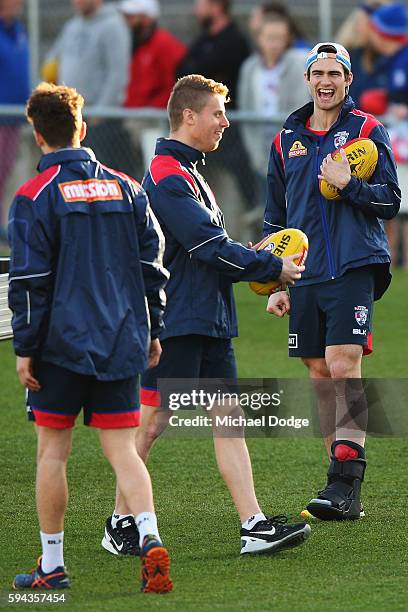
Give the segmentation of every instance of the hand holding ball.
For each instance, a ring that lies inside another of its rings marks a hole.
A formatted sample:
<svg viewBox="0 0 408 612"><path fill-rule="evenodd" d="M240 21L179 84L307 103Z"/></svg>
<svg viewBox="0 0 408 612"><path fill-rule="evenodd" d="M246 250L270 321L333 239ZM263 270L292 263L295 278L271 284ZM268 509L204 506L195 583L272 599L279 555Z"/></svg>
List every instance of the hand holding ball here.
<svg viewBox="0 0 408 612"><path fill-rule="evenodd" d="M372 140L364 138L357 138L345 144L343 148L350 167L351 175L366 181L370 179L374 172L378 161L378 151L376 145ZM321 194L328 200L338 200L341 198L339 189L321 177L319 184ZM340 148L331 154L332 159L337 162L342 162L343 160L340 150Z"/></svg>
<svg viewBox="0 0 408 612"><path fill-rule="evenodd" d="M308 250L308 238L301 230L293 228L289 228L269 235L252 247L258 251L262 250L269 251L274 255L281 257L286 257L300 253L300 256L293 262L297 265L302 265L306 258ZM252 290L259 295L268 295L282 284L282 279L265 283L257 282L250 282L249 285Z"/></svg>

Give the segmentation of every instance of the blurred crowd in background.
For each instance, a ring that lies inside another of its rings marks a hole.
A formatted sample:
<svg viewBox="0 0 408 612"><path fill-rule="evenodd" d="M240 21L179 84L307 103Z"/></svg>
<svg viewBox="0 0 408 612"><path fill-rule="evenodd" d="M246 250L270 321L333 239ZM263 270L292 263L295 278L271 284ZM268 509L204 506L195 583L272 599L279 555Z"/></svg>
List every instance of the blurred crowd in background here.
<svg viewBox="0 0 408 612"><path fill-rule="evenodd" d="M61 27L60 32L43 59L42 78L48 81L76 87L84 97L88 108L141 108L165 109L171 89L177 78L190 73L198 73L226 84L230 92L229 109L246 112L251 119L232 121L217 152L208 156L204 173L215 189L221 191L220 202L224 201L224 188L228 193L227 221L233 226L232 235L247 227L255 238L260 231L266 188L266 176L270 144L286 116L310 100L303 76L305 54L318 40L309 40L285 2L254 2L245 27L239 27L233 16L234 2L230 0L194 0L193 10L199 33L190 40L182 40L160 25L161 6L159 0L119 0L115 2L100 0L71 0L73 15ZM332 39L349 49L354 77L350 92L358 108L378 116L387 126L398 165L398 171L404 195L400 214L386 226L395 264L408 268L408 12L405 3L375 0L358 2ZM88 117L88 134L83 146L90 146L103 163L133 175L141 181L157 136L165 136L163 125L154 120L128 120L124 117L105 116ZM0 106L10 104L24 105L31 89L29 69L29 45L23 18L24 0L0 0ZM18 160L23 117L0 114L0 242L7 243L6 221L10 198L6 188Z"/></svg>

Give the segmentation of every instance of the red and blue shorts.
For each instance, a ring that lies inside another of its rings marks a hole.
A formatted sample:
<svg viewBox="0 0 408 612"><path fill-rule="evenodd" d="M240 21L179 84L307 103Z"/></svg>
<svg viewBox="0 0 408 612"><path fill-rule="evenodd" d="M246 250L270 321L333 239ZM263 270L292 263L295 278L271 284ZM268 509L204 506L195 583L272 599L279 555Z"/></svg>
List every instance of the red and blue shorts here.
<svg viewBox="0 0 408 612"><path fill-rule="evenodd" d="M28 418L38 425L56 429L63 429L72 428L79 413L83 408L85 425L101 429L109 429L135 427L139 425L140 415L140 408L139 397L140 387L139 376L113 381L102 381L93 376L79 374L48 362L39 361L34 364L34 375L42 386L39 392L29 391L27 396Z"/></svg>

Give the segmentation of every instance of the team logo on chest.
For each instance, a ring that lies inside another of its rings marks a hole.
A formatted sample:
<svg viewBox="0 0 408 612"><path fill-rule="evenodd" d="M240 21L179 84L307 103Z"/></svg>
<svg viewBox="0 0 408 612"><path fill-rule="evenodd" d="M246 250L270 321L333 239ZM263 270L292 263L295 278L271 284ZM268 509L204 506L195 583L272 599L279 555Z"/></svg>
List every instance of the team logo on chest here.
<svg viewBox="0 0 408 612"><path fill-rule="evenodd" d="M298 140L293 143L293 144L290 149L288 155L289 158L307 155L307 148L303 146L302 142Z"/></svg>
<svg viewBox="0 0 408 612"><path fill-rule="evenodd" d="M336 149L341 147L345 145L349 137L349 133L346 131L340 131L342 132L337 132L334 136L334 145Z"/></svg>
<svg viewBox="0 0 408 612"><path fill-rule="evenodd" d="M355 312L355 319L359 326L363 326L367 322L368 314L368 308L364 306L355 306L354 310Z"/></svg>

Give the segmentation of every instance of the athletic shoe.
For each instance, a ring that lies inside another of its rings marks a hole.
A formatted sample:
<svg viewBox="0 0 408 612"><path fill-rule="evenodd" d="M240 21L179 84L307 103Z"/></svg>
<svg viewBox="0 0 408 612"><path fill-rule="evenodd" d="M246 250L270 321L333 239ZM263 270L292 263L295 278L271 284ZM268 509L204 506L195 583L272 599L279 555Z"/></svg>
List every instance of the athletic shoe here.
<svg viewBox="0 0 408 612"><path fill-rule="evenodd" d="M167 550L156 536L152 535L148 535L144 537L141 553L141 578L142 580L141 591L147 593L165 593L170 592L174 587L169 575L170 567L170 558Z"/></svg>
<svg viewBox="0 0 408 612"><path fill-rule="evenodd" d="M48 573L43 572L41 565L42 556L40 556L37 562L37 567L29 573L16 575L13 581L12 587L16 590L28 588L45 589L61 589L70 587L70 581L64 566L56 567L52 572Z"/></svg>
<svg viewBox="0 0 408 612"><path fill-rule="evenodd" d="M283 515L279 515L258 522L249 530L241 528L241 554L272 553L276 552L284 548L293 547L302 544L310 534L311 530L310 526L304 522L293 524L287 524L287 517Z"/></svg>
<svg viewBox="0 0 408 612"><path fill-rule="evenodd" d="M130 515L118 521L115 528L112 527L111 516L106 520L105 533L101 543L102 547L112 554L117 555L125 555L140 556L139 536L139 532L133 517Z"/></svg>

